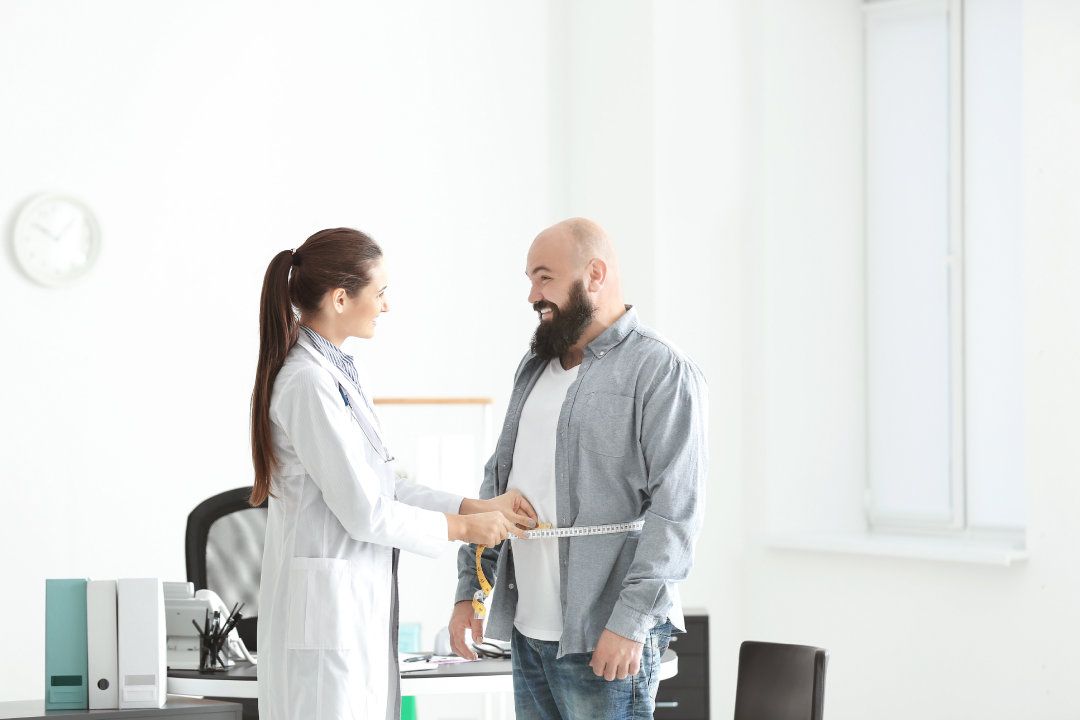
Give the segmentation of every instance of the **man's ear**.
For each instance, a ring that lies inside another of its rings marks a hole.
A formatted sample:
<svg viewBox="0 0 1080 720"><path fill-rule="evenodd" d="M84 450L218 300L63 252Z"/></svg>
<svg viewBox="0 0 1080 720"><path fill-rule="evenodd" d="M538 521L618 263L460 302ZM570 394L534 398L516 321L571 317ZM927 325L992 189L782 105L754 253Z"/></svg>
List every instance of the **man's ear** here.
<svg viewBox="0 0 1080 720"><path fill-rule="evenodd" d="M589 292L594 293L598 293L605 285L608 270L605 262L599 258L594 258L586 265L586 287Z"/></svg>

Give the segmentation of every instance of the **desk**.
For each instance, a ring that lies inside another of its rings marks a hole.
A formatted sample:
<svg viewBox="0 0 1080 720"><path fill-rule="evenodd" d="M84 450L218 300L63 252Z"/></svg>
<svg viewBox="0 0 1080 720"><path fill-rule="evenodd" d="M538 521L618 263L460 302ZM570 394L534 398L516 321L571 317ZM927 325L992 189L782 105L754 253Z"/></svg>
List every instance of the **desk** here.
<svg viewBox="0 0 1080 720"><path fill-rule="evenodd" d="M402 696L416 696L438 694L513 692L511 660L497 659L444 665L433 669L402 674L401 691ZM204 675L195 670L168 670L168 693L189 695L235 698L257 698L257 666L239 662L236 666L223 673ZM678 673L678 656L670 648L661 659L660 680L668 679Z"/></svg>
<svg viewBox="0 0 1080 720"><path fill-rule="evenodd" d="M65 716L71 719L78 718L91 718L95 720L114 720L120 718L127 720L136 720L142 718L168 718L168 720L241 720L242 706L236 703L215 701L198 698L167 697L165 705L158 709L103 710L44 710L44 699L0 703L0 720L35 720L46 717Z"/></svg>

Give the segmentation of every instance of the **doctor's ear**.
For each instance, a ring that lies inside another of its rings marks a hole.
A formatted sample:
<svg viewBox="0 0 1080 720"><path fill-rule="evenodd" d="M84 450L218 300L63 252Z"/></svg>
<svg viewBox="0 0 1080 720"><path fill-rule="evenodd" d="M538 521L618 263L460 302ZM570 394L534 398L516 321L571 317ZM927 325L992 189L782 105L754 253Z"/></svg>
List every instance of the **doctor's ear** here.
<svg viewBox="0 0 1080 720"><path fill-rule="evenodd" d="M331 305L334 311L340 314L340 313L344 312L347 295L346 291L342 288L337 288L331 291Z"/></svg>

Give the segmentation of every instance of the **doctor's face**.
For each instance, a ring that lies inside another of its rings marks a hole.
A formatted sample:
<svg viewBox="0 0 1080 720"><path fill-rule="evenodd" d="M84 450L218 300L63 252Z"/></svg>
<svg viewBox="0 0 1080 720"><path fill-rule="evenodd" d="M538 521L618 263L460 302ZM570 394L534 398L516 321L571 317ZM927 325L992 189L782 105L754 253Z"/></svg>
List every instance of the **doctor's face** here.
<svg viewBox="0 0 1080 720"><path fill-rule="evenodd" d="M380 259L371 271L370 281L355 298L349 298L345 304L342 315L349 336L368 339L374 337L378 317L389 309L386 293L388 278L384 260Z"/></svg>

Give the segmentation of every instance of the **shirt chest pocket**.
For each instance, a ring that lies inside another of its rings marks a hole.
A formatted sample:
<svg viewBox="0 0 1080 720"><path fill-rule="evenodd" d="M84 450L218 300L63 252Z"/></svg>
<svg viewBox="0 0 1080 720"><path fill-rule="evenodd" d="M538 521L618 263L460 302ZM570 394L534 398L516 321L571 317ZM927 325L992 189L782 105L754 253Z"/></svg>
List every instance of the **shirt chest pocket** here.
<svg viewBox="0 0 1080 720"><path fill-rule="evenodd" d="M585 402L578 411L579 417L579 444L584 450L608 457L623 457L629 453L634 445L635 436L634 397L621 395L595 392L588 395Z"/></svg>

